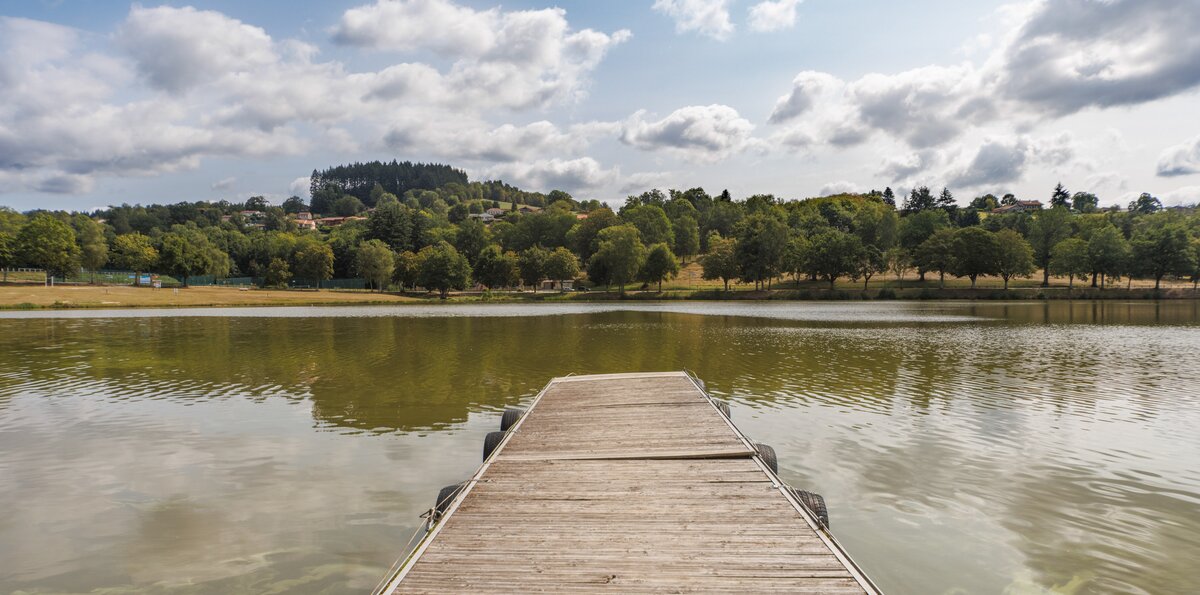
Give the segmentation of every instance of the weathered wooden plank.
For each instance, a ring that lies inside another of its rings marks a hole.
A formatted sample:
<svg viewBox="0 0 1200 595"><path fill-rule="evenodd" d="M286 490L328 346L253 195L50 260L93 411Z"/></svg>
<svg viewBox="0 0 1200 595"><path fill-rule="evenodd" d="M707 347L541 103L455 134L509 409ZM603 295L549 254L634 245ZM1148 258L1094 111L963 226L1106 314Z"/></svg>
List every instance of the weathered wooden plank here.
<svg viewBox="0 0 1200 595"><path fill-rule="evenodd" d="M714 592L862 593L874 587L847 565L847 560L811 523L756 460L751 446L684 373L559 378L549 385L429 537L384 592L409 593L477 592L482 593L539 592L699 593Z"/></svg>

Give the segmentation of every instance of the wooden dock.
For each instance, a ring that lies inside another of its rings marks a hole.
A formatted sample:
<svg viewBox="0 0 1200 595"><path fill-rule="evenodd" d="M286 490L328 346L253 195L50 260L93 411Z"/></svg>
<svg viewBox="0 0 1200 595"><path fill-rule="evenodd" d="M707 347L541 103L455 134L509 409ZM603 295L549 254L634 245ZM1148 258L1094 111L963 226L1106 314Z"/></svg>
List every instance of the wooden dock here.
<svg viewBox="0 0 1200 595"><path fill-rule="evenodd" d="M379 589L380 593L632 592L875 593L879 591L810 512L767 466L754 447L707 396L700 383L684 372L561 377L551 381L449 505L440 519L399 568Z"/></svg>

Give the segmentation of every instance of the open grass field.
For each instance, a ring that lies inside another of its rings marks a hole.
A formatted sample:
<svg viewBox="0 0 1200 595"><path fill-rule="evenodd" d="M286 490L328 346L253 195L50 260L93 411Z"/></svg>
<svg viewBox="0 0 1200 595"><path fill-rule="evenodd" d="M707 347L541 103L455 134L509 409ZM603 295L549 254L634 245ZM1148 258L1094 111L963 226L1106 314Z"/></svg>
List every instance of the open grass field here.
<svg viewBox="0 0 1200 595"><path fill-rule="evenodd" d="M944 288L939 288L937 276L932 274L922 283L914 272L899 280L893 275L874 276L865 290L862 281L839 280L831 293L827 281L789 280L774 282L771 291L754 291L754 284L730 283L730 292L725 293L721 282L702 279L700 266L694 261L682 267L679 276L663 284L661 294L654 285L643 291L640 283L626 286L626 299L733 299L756 300L781 299L871 299L881 297L880 290L888 290L897 299L1089 299L1200 298L1189 280L1163 280L1162 292L1154 293L1152 280L1138 279L1130 283L1123 279L1104 290L1092 289L1089 282L1076 280L1074 290L1068 290L1066 279L1052 278L1050 288L1040 288L1040 273L1028 279L1013 279L1006 293L1001 278L980 278L976 289L971 290L969 280L947 277ZM175 289L157 289L116 285L61 285L47 287L31 279L10 277L10 284L0 284L0 309L268 306L345 305L419 303L438 300L436 294L379 293L360 290L319 290L242 289L235 287L210 286ZM587 292L524 291L518 292L499 291L484 294L469 291L453 293L450 301L603 301L619 298L615 285L607 293L602 286Z"/></svg>
<svg viewBox="0 0 1200 595"><path fill-rule="evenodd" d="M285 306L392 303L421 301L415 298L392 294L357 291L242 290L234 287L198 287L176 290L168 288L159 289L125 286L94 286L78 285L49 287L33 284L0 285L0 309L39 308L115 308L140 307L260 306Z"/></svg>

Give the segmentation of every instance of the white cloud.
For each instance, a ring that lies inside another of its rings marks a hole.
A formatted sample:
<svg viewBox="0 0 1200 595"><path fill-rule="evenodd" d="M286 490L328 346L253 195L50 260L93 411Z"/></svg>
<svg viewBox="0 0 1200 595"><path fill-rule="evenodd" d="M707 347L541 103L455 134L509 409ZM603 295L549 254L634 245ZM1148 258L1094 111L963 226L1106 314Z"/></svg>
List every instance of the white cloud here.
<svg viewBox="0 0 1200 595"><path fill-rule="evenodd" d="M589 156L576 159L564 160L558 158L528 162L522 162L497 165L486 170L485 175L492 178L502 178L530 190L547 192L556 189L572 192L600 187L611 183L619 177L619 172L616 168L606 170L594 159Z"/></svg>
<svg viewBox="0 0 1200 595"><path fill-rule="evenodd" d="M338 43L363 47L401 51L427 50L455 57L483 55L494 47L497 41L497 24L502 18L499 9L479 11L442 0L400 0L396 1L378 1L374 4L356 7L345 11L339 24L334 28L333 39Z"/></svg>
<svg viewBox="0 0 1200 595"><path fill-rule="evenodd" d="M975 153L970 162L950 175L949 180L950 185L972 188L1015 182L1023 175L1028 161L1029 145L1025 139L1012 139L1010 140L987 140Z"/></svg>
<svg viewBox="0 0 1200 595"><path fill-rule="evenodd" d="M852 182L846 181L837 181L823 185L819 191L819 196L828 196L837 194L854 193L862 192L860 186Z"/></svg>
<svg viewBox="0 0 1200 595"><path fill-rule="evenodd" d="M237 181L237 177L228 177L212 183L211 185L211 189L217 191L227 191L233 188Z"/></svg>
<svg viewBox="0 0 1200 595"><path fill-rule="evenodd" d="M18 182L5 189L63 192L87 191L97 175L150 175L198 167L204 158L289 155L308 150L313 144L344 153L385 145L384 135L404 128L378 122L448 122L448 128L432 131L431 152L504 160L578 150L600 134L592 124L558 130L546 121L524 126L487 124L482 117L503 110L538 108L581 96L590 73L610 48L628 38L627 30L606 34L587 29L572 31L561 9L512 12L476 11L441 0L399 3L431 20L441 13L474 15L457 31L476 41L463 46L464 38L442 39L431 33L404 41L434 53L453 43L456 59L452 64L397 63L377 71L351 72L338 61L319 61L317 47L299 41L274 39L264 30L214 11L162 6L147 8L135 4L112 36L83 42L75 29L31 20L0 17L0 132L0 171ZM347 12L342 24L349 44L356 9ZM487 25L489 34L476 40L479 22ZM616 135L617 126L610 123L605 134ZM432 30L440 23L426 22L421 28Z"/></svg>
<svg viewBox="0 0 1200 595"><path fill-rule="evenodd" d="M1200 3L1174 0L1061 0L1052 2L1043 0L1032 4L1027 16L1003 51L994 88L1013 99L1039 110L1065 115L1087 108L1139 104L1188 90L1200 83L1200 38L1193 33L1200 28Z"/></svg>
<svg viewBox="0 0 1200 595"><path fill-rule="evenodd" d="M564 130L552 123L544 120L521 126L506 124L491 129L485 121L474 119L434 119L417 117L396 121L383 138L388 148L398 151L423 151L452 160L462 160L503 162L551 154L560 155L579 152L598 136L615 136L619 129L619 124L596 122L573 125Z"/></svg>
<svg viewBox="0 0 1200 595"><path fill-rule="evenodd" d="M695 32L719 40L725 40L732 34L735 28L730 19L728 0L654 0L653 9L672 18L675 22L676 32Z"/></svg>
<svg viewBox="0 0 1200 595"><path fill-rule="evenodd" d="M797 8L803 0L766 0L753 5L749 11L749 25L752 30L760 32L770 32L790 28L795 25Z"/></svg>
<svg viewBox="0 0 1200 595"><path fill-rule="evenodd" d="M845 86L843 81L827 73L812 71L805 71L796 75L792 82L792 90L786 95L779 97L769 117L769 123L784 123L804 115L811 110L818 101L827 103L840 98Z"/></svg>
<svg viewBox="0 0 1200 595"><path fill-rule="evenodd" d="M1200 27L1200 3L1169 0L1064 0L1053 2L1039 0L1006 10L1002 20L1011 20L1014 25L980 65L969 62L950 66L933 65L893 74L872 73L848 82L825 73L806 71L797 75L789 92L778 98L769 122L786 126L775 135L785 144L804 146L825 143L848 147L866 140L876 130L917 149L942 147L972 130L1000 129L1010 133L1028 130L1033 124L1088 109L1144 103L1200 87L1200 37L1190 34Z"/></svg>
<svg viewBox="0 0 1200 595"><path fill-rule="evenodd" d="M426 53L454 61L445 73L424 65L400 64L384 72L371 93L374 98L388 98L426 88L433 97L457 98L458 105L493 106L522 109L580 96L586 75L598 65L608 50L631 37L628 29L607 34L588 29L573 32L562 8L527 11L476 10L445 0L379 0L375 3L347 10L332 35L335 43L390 52Z"/></svg>
<svg viewBox="0 0 1200 595"><path fill-rule="evenodd" d="M165 6L150 8L134 5L127 19L117 30L116 41L135 59L138 70L153 86L175 93L231 75L250 75L258 68L271 65L278 61L272 39L263 29L245 24L214 11L200 11L190 7L176 8Z"/></svg>
<svg viewBox="0 0 1200 595"><path fill-rule="evenodd" d="M1158 196L1165 206L1196 205L1200 205L1200 186L1187 186L1175 189L1159 195Z"/></svg>
<svg viewBox="0 0 1200 595"><path fill-rule="evenodd" d="M310 192L311 178L306 176L307 177L297 177L290 183L288 188L290 195L299 197L307 201L311 196Z"/></svg>
<svg viewBox="0 0 1200 595"><path fill-rule="evenodd" d="M1159 157L1157 165L1157 175L1164 177L1182 176L1200 173L1200 135L1183 143L1163 150Z"/></svg>
<svg viewBox="0 0 1200 595"><path fill-rule="evenodd" d="M689 106L677 109L665 118L655 121L647 121L645 111L637 111L624 125L620 140L630 145L646 150L668 149L692 158L705 159L718 158L743 149L748 145L754 126L734 109L724 105L714 104L705 106Z"/></svg>
<svg viewBox="0 0 1200 595"><path fill-rule="evenodd" d="M1033 138L1022 136L1012 138L986 139L970 158L969 162L953 166L943 176L951 185L973 188L1010 184L1020 181L1031 164L1041 165L1053 169L1062 169L1068 167L1079 167L1090 170L1093 165L1077 162L1076 157L1078 143L1070 133L1060 133L1055 135Z"/></svg>
<svg viewBox="0 0 1200 595"><path fill-rule="evenodd" d="M650 189L666 187L674 176L671 172L638 172L626 176L619 188L619 192L623 194L637 193L639 194Z"/></svg>

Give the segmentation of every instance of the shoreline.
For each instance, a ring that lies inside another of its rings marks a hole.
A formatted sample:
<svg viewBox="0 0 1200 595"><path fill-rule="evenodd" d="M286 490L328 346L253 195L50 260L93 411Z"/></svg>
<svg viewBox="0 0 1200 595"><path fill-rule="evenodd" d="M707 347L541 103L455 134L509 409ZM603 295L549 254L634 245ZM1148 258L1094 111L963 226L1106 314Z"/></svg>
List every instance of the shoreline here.
<svg viewBox="0 0 1200 595"><path fill-rule="evenodd" d="M581 302L652 301L1011 301L1126 300L1139 301L1162 300L1199 300L1200 292L1190 288L1170 287L1156 291L1151 288L1083 288L1049 287L991 288L881 287L866 289L813 289L733 290L728 292L718 289L646 291L627 291L623 297L616 292L534 292L490 294L475 292L461 292L441 301L436 294L401 292L372 293L329 290L306 290L239 289L203 287L181 289L180 294L168 289L135 288L130 286L45 286L0 284L0 311L131 309L253 307L290 307L458 304L498 303L503 304Z"/></svg>

